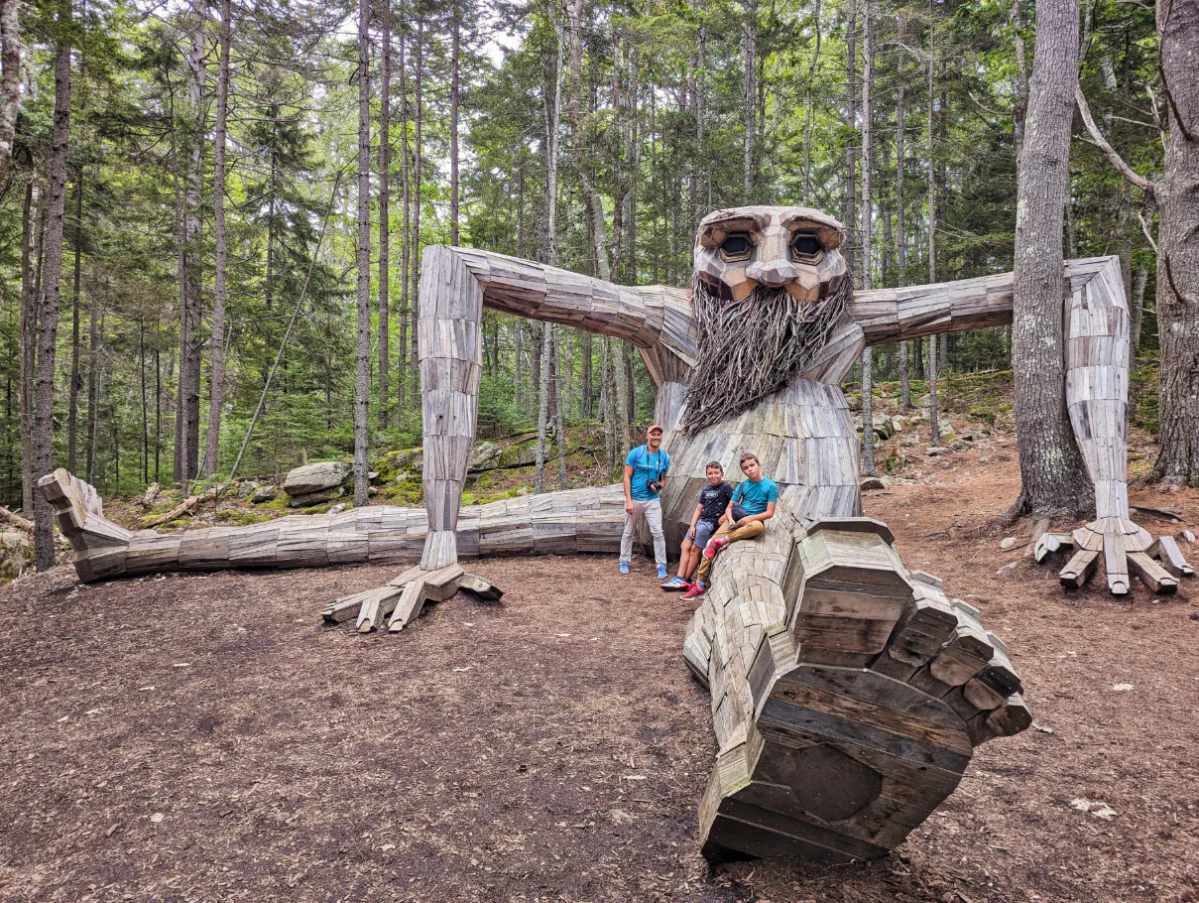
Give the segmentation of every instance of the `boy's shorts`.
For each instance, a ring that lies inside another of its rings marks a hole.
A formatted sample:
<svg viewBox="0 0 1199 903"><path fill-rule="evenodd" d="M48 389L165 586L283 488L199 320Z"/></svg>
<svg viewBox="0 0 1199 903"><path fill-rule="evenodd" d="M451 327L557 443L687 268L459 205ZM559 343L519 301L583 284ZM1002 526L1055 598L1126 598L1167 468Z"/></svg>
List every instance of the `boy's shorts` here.
<svg viewBox="0 0 1199 903"><path fill-rule="evenodd" d="M702 520L698 520L694 532L693 544L701 551L705 548L709 540L716 530L718 525Z"/></svg>

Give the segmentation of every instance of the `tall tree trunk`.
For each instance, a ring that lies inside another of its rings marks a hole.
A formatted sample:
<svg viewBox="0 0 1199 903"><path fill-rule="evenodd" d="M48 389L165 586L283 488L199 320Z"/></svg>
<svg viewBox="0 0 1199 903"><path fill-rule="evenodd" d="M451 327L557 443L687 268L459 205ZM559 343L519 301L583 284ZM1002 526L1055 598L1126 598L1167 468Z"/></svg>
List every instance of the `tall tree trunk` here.
<svg viewBox="0 0 1199 903"><path fill-rule="evenodd" d="M1012 4L1010 15L1013 32L1017 74L1016 81L1016 98L1013 110L1013 131L1017 165L1017 180L1020 174L1020 161L1025 139L1025 122L1027 114L1029 94L1029 79L1023 33L1024 26L1021 7L1021 0L1011 0Z"/></svg>
<svg viewBox="0 0 1199 903"><path fill-rule="evenodd" d="M567 51L564 28L555 15L553 23L557 39L553 93L552 101L546 107L546 205L547 217L546 240L546 259L551 266L557 266L557 191L560 124L563 76L564 72L563 59ZM547 323L542 325L542 336L540 356L539 393L534 493L542 492L551 385L551 362L555 346L553 335L554 325ZM558 434L557 439L561 447L562 437ZM572 105L576 102L572 95Z"/></svg>
<svg viewBox="0 0 1199 903"><path fill-rule="evenodd" d="M381 33L380 66L379 197L378 319L378 425L380 430L388 429L390 402L389 370L390 358L389 313L390 298L389 223L390 130L391 120L390 104L392 15L389 0L381 0Z"/></svg>
<svg viewBox="0 0 1199 903"><path fill-rule="evenodd" d="M906 162L905 140L906 136L906 115L905 100L906 78L906 56L902 46L907 38L907 16L902 11L898 17L898 33L900 45L897 58L896 147L896 240L897 284L902 287L906 284L906 215L904 189ZM899 374L901 386L901 406L905 411L911 408L911 398L909 356L909 341L899 342Z"/></svg>
<svg viewBox="0 0 1199 903"><path fill-rule="evenodd" d="M71 366L69 383L68 432L68 469L75 473L77 450L78 404L81 387L80 314L83 178L83 167L76 170L74 226L74 255L72 301Z"/></svg>
<svg viewBox="0 0 1199 903"><path fill-rule="evenodd" d="M21 0L0 0L0 185L5 183L11 162L20 97L20 77L22 45L18 12Z"/></svg>
<svg viewBox="0 0 1199 903"><path fill-rule="evenodd" d="M22 210L21 266L22 278L22 291L19 324L20 373L19 390L19 424L22 472L22 510L27 514L33 511L36 476L34 454L34 385L36 369L39 301L36 293L34 279L33 250L37 228L37 200L36 171L31 168L28 174Z"/></svg>
<svg viewBox="0 0 1199 903"><path fill-rule="evenodd" d="M189 141L190 156L183 197L182 214L180 327L179 402L177 413L177 438L175 454L175 473L186 494L190 480L197 474L201 356L201 344L199 336L202 303L199 267L199 247L203 169L203 138L206 117L202 105L207 78L205 24L198 15L192 23L186 59L191 75L188 87L189 113L191 117Z"/></svg>
<svg viewBox="0 0 1199 903"><path fill-rule="evenodd" d="M757 102L756 78L757 66L757 20L758 4L757 0L744 0L745 18L743 37L744 76L742 106L742 113L744 132L744 203L753 203L756 177L756 161L755 146L756 140Z"/></svg>
<svg viewBox="0 0 1199 903"><path fill-rule="evenodd" d="M1143 322L1144 302L1148 273L1148 268L1141 267L1136 270L1133 282L1133 290L1129 299L1130 311L1130 357L1134 362L1139 351Z"/></svg>
<svg viewBox="0 0 1199 903"><path fill-rule="evenodd" d="M1017 510L1040 514L1062 513L1087 514L1094 507L1094 493L1068 418L1065 391L1062 278L1063 267L1062 228L1069 181L1068 163L1078 56L1079 10L1074 0L1036 0L1037 27L1026 131L1018 185L1014 283L1013 356L1018 443L1023 487Z"/></svg>
<svg viewBox="0 0 1199 903"><path fill-rule="evenodd" d="M161 366L159 349L155 347L154 354L155 376L155 430L154 453L154 482L159 482L161 478L160 471L161 423L161 405L162 401L161 382ZM158 330L158 325L156 321L155 337L157 346Z"/></svg>
<svg viewBox="0 0 1199 903"><path fill-rule="evenodd" d="M803 204L810 207L812 190L811 173L811 150L813 118L812 114L814 83L814 78L821 51L821 0L815 0L813 15L816 42L812 58L809 65L805 86L805 102L803 168Z"/></svg>
<svg viewBox="0 0 1199 903"><path fill-rule="evenodd" d="M451 115L450 120L450 160L451 244L456 247L459 243L459 111L460 69L460 15L457 0L454 0L452 11L451 87L450 96Z"/></svg>
<svg viewBox="0 0 1199 903"><path fill-rule="evenodd" d="M35 387L34 447L35 473L40 476L53 471L53 419L57 331L58 327L70 124L71 80L71 49L64 34L60 35L55 54L55 99L50 157L50 176L45 261L45 286L38 327L39 334ZM38 570L43 571L53 566L55 552L53 510L41 492L34 495L35 561ZM67 32L72 15L70 0L60 0L57 16L59 28Z"/></svg>
<svg viewBox="0 0 1199 903"><path fill-rule="evenodd" d="M365 507L369 501L368 450L368 427L370 376L370 85L369 66L369 0L359 0L358 45L358 164L357 199L358 235L356 260L357 266L357 312L356 367L354 413L354 507Z"/></svg>
<svg viewBox="0 0 1199 903"><path fill-rule="evenodd" d="M862 213L861 242L862 260L861 267L863 288L869 291L873 286L872 244L873 194L872 178L873 158L872 129L872 90L874 57L872 0L865 0L863 11L862 146ZM860 360L863 427L862 442L864 473L871 476L876 473L872 411L872 382L873 352L870 347L864 347Z"/></svg>
<svg viewBox="0 0 1199 903"><path fill-rule="evenodd" d="M398 404L402 411L406 398L408 339L408 314L410 302L410 268L411 256L410 227L411 223L409 149L408 129L410 118L409 113L406 58L407 30L403 2L400 3L401 19L405 24L399 35L399 58L402 131L401 132L401 190L402 200L401 263L401 284L400 331L396 379Z"/></svg>
<svg viewBox="0 0 1199 903"><path fill-rule="evenodd" d="M852 279L855 271L855 251L857 244L856 176L857 152L854 140L850 139L846 149L846 192L844 221L847 233L842 252ZM846 129L852 132L856 127L858 97L857 92L856 52L857 40L856 30L857 10L857 0L849 0L847 8L847 45L846 70L847 80Z"/></svg>
<svg viewBox="0 0 1199 903"><path fill-rule="evenodd" d="M145 337L144 321L139 319L138 349L140 389L140 405L142 412L142 458L143 484L149 484L149 431L148 420L149 404L147 396Z"/></svg>
<svg viewBox="0 0 1199 903"><path fill-rule="evenodd" d="M1171 486L1199 480L1199 227L1199 89L1199 4L1161 1L1157 7L1157 27L1160 52L1160 71L1167 103L1167 123L1169 131L1163 176L1155 185L1159 211L1156 309L1161 355L1159 454L1151 478Z"/></svg>
<svg viewBox="0 0 1199 903"><path fill-rule="evenodd" d="M562 386L562 364L559 354L559 333L556 325L551 325L552 354L555 365L554 385L555 411L554 425L558 449L558 460L559 488L565 491L568 487L568 478L566 462L566 439L564 425L564 408L568 402L569 394L564 397Z"/></svg>
<svg viewBox="0 0 1199 903"><path fill-rule="evenodd" d="M102 306L94 296L89 299L89 339L87 389L88 393L88 415L86 467L87 482L95 484L97 461L97 425L99 418L99 381L101 324Z"/></svg>
<svg viewBox="0 0 1199 903"><path fill-rule="evenodd" d="M210 401L203 467L204 477L216 474L219 460L221 423L224 398L225 362L225 324L227 293L227 272L228 250L225 212L226 146L230 69L231 21L231 0L221 0L220 7L221 20L214 162L213 203L215 252L214 303L212 320Z"/></svg>
<svg viewBox="0 0 1199 903"><path fill-rule="evenodd" d="M411 305L411 351L412 385L419 388L418 346L419 286L421 240L420 227L422 200L422 134L423 116L424 0L416 0L417 31L414 52L414 112L415 116L413 172L410 178L414 183L412 187L413 221L410 245L412 257L412 272L410 285L413 301ZM418 389L414 388L414 394L418 394Z"/></svg>
<svg viewBox="0 0 1199 903"><path fill-rule="evenodd" d="M581 332L580 335L582 368L581 373L582 390L581 405L581 415L586 420L592 419L594 412L593 378L592 371L593 341L591 332Z"/></svg>
<svg viewBox="0 0 1199 903"><path fill-rule="evenodd" d="M936 8L934 2L930 0L929 41L929 55L927 67L927 101L926 130L928 173L928 263L930 284L936 282L937 181L934 148L934 109L936 101L935 84L936 58L935 32L936 22ZM941 441L939 427L937 387L937 335L929 335L926 364L929 393L929 409L930 441L935 446L939 446Z"/></svg>

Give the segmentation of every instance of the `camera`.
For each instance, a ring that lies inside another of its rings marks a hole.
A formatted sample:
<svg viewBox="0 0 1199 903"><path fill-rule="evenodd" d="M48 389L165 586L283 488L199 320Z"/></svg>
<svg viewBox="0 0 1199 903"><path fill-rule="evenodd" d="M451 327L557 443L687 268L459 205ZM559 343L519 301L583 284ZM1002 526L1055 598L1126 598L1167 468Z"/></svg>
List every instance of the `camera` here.
<svg viewBox="0 0 1199 903"><path fill-rule="evenodd" d="M647 485L651 492L655 494L661 493L662 485L658 480L647 480Z"/></svg>

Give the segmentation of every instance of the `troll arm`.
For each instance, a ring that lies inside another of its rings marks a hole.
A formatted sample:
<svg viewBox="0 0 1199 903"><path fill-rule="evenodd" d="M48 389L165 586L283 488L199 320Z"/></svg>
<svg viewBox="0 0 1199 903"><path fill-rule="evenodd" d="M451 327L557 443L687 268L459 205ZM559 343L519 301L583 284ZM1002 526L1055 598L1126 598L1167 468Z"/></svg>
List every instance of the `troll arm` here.
<svg viewBox="0 0 1199 903"><path fill-rule="evenodd" d="M545 322L558 323L627 340L639 348L655 383L683 382L695 360L693 327L686 292L659 286L640 288L623 287L541 264L484 251L431 245L424 252L420 289L418 341L423 421L423 477L429 525L421 566L428 571L446 567L457 562L456 529L461 498L475 437L482 358L482 308L486 307Z"/></svg>
<svg viewBox="0 0 1199 903"><path fill-rule="evenodd" d="M1192 574L1170 536L1154 541L1147 531L1130 521L1127 494L1127 428L1129 359L1128 314L1117 257L1067 260L1063 272L1066 322L1066 396L1071 422L1096 492L1097 519L1070 535L1048 534L1037 545L1038 560L1062 545L1076 545L1079 549L1060 574L1063 584L1081 585L1096 568L1101 553L1110 589L1118 595L1128 592L1130 571L1156 590L1169 591L1177 586L1177 577ZM849 312L862 329L868 345L919 338L930 335L1010 323L1012 319L1013 273L935 284L856 293Z"/></svg>

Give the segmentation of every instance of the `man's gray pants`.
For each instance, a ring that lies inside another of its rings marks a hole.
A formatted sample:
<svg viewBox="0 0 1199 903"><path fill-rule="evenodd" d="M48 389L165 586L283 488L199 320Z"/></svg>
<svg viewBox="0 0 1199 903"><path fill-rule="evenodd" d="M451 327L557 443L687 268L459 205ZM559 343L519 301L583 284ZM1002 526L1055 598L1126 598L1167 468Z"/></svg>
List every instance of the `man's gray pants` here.
<svg viewBox="0 0 1199 903"><path fill-rule="evenodd" d="M664 567L667 563L666 544L662 524L662 511L660 499L646 501L633 500L634 510L632 514L626 513L624 528L621 540L620 562L627 563L631 561L632 549L636 525L640 519L644 517L653 539L655 561L657 565Z"/></svg>

